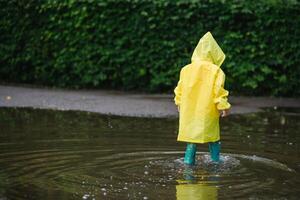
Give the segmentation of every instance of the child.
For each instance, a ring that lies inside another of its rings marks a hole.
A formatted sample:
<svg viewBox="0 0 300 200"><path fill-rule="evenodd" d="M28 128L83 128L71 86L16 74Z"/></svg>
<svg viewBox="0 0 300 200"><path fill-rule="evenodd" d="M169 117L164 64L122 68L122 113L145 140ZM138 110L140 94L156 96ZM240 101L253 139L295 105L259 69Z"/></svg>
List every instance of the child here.
<svg viewBox="0 0 300 200"><path fill-rule="evenodd" d="M177 141L188 142L185 154L184 163L190 165L195 164L196 147L196 143L209 143L209 149L212 161L219 162L220 144L219 116L224 117L228 114L228 109L231 107L227 100L228 91L224 89L225 75L220 67L225 59L225 55L215 40L210 32L207 32L200 40L192 56L191 63L182 68L180 74L180 79L177 86L174 91L175 93L175 103L178 107L179 115L179 131Z"/></svg>

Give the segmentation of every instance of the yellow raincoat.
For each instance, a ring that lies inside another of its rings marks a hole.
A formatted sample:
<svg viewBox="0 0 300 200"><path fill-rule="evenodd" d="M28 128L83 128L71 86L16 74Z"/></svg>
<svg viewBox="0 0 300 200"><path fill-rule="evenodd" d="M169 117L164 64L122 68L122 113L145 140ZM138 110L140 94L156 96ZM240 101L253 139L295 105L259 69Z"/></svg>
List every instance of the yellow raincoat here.
<svg viewBox="0 0 300 200"><path fill-rule="evenodd" d="M224 89L225 75L220 67L225 59L225 55L215 40L210 32L207 32L200 40L192 56L191 63L182 68L180 74L180 79L177 86L174 91L175 93L175 104L180 107L179 131L177 140L192 143L199 143L214 142L220 140L219 119L219 110L229 109L230 105L227 100L228 91Z"/></svg>

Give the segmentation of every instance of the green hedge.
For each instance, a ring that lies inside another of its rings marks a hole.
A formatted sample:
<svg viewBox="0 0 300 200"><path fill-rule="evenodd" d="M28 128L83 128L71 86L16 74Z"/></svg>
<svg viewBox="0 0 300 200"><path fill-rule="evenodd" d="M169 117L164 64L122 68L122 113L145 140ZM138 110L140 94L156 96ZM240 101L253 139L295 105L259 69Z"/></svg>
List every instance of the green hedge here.
<svg viewBox="0 0 300 200"><path fill-rule="evenodd" d="M227 75L227 87L235 94L292 96L300 94L300 14L300 8L299 3L291 1L261 0L251 2L247 0L180 0L84 0L80 1L46 0L12 0L0 2L0 57L0 80L11 82L29 83L61 87L88 87L165 92L171 91L176 85L180 68L190 62L191 54L199 39L205 32L211 31L219 42L227 56L223 68Z"/></svg>

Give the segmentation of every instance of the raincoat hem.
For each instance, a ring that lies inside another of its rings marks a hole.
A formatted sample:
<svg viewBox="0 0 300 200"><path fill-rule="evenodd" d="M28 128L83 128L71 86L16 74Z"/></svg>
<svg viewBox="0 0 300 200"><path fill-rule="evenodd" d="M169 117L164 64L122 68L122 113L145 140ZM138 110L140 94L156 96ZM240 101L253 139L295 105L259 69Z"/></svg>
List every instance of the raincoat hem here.
<svg viewBox="0 0 300 200"><path fill-rule="evenodd" d="M220 140L220 137L216 138L218 139L212 140L199 140L185 139L177 139L177 141L182 142L193 143L197 143L202 144L212 142L216 142Z"/></svg>

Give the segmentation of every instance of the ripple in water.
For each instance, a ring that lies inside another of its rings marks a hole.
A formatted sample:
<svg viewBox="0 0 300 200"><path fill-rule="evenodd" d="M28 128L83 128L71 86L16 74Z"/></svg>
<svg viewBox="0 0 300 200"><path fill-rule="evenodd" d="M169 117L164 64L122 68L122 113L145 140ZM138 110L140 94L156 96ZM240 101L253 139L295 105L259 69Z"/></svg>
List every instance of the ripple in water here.
<svg viewBox="0 0 300 200"><path fill-rule="evenodd" d="M233 116L223 123L222 147L221 162L218 164L211 162L206 146L200 145L196 165L192 167L187 166L183 163L184 143L176 143L177 119L154 119L124 118L77 112L61 112L25 109L0 109L1 128L0 143L0 199L130 199L232 199L236 198L249 199L297 199L300 189L294 186L300 185L299 166L299 137L296 130L299 130L299 115L287 115L275 113L271 116L261 113L257 115ZM257 128L252 129L255 120Z"/></svg>

